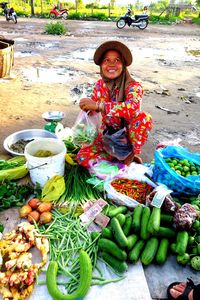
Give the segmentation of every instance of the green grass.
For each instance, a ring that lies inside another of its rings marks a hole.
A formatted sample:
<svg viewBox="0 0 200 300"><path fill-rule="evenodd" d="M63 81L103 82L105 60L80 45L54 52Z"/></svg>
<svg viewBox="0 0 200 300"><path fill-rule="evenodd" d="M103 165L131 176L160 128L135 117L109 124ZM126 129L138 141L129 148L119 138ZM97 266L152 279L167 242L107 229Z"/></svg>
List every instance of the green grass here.
<svg viewBox="0 0 200 300"><path fill-rule="evenodd" d="M52 22L45 24L45 33L55 35L64 35L67 31L67 29L64 24L60 21L55 21L57 22L53 21L55 22L52 21Z"/></svg>
<svg viewBox="0 0 200 300"><path fill-rule="evenodd" d="M200 25L200 17L198 18L194 18L192 19L192 23L194 23L198 25Z"/></svg>

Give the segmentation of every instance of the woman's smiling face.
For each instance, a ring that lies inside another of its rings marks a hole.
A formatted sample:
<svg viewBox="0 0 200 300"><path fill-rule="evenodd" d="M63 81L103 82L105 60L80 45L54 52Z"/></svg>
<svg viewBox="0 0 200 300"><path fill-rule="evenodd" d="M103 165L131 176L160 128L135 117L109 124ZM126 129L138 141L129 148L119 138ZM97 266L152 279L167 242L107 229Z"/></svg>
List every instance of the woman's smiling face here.
<svg viewBox="0 0 200 300"><path fill-rule="evenodd" d="M108 50L104 55L101 65L102 72L105 77L109 79L114 79L120 76L122 72L123 68L122 58L121 57L120 53L114 50Z"/></svg>

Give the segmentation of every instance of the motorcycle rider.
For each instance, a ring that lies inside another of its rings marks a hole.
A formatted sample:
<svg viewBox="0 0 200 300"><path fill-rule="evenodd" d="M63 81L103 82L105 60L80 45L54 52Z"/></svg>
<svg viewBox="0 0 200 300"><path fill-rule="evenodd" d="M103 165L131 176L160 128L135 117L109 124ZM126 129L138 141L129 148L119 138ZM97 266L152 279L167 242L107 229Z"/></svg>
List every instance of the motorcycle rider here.
<svg viewBox="0 0 200 300"><path fill-rule="evenodd" d="M4 14L6 18L7 21L10 17L11 17L14 12L14 9L12 8L7 7L8 3L9 2L1 2L0 4L2 9L3 9Z"/></svg>
<svg viewBox="0 0 200 300"><path fill-rule="evenodd" d="M130 8L128 8L126 15L130 17L131 17L132 13L132 9Z"/></svg>
<svg viewBox="0 0 200 300"><path fill-rule="evenodd" d="M7 15L8 15L12 14L10 13L10 9L8 8L7 7L8 3L6 2L2 2L0 3L2 10L3 8L3 11L7 19Z"/></svg>
<svg viewBox="0 0 200 300"><path fill-rule="evenodd" d="M146 14L144 15L148 14L148 7L146 6L144 6L143 10L143 14Z"/></svg>
<svg viewBox="0 0 200 300"><path fill-rule="evenodd" d="M125 16L126 18L127 16L129 27L131 25L132 21L132 14L133 12L131 8L128 8L126 13Z"/></svg>

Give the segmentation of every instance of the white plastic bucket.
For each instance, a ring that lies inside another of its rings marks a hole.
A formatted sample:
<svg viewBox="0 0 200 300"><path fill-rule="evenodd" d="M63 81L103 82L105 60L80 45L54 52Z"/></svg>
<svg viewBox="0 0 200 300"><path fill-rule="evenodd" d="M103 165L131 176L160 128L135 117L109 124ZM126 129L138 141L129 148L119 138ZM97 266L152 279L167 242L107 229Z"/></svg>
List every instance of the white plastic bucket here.
<svg viewBox="0 0 200 300"><path fill-rule="evenodd" d="M42 188L46 182L51 178L56 175L64 176L65 166L65 159L66 149L65 144L61 141L56 139L50 138L41 138L31 142L26 145L24 153L27 161L27 166L29 170L31 180L33 184L39 184ZM38 150L45 150L53 152L53 156L45 157L38 157L34 156Z"/></svg>

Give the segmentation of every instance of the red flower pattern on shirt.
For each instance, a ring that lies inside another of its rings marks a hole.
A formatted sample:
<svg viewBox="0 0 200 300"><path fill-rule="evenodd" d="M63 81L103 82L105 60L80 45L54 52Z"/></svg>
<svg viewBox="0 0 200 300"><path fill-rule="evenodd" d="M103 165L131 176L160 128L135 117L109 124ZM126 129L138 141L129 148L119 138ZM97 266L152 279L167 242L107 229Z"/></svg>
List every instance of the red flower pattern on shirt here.
<svg viewBox="0 0 200 300"><path fill-rule="evenodd" d="M117 101L119 94L119 88L116 87L111 96L109 91L106 85L102 79L97 81L97 82L94 88L92 98L93 101L103 103L105 109L103 114L102 112L102 124L99 132L97 137L92 145L86 146L81 149L78 154L76 159L80 164L84 166L88 166L91 159L111 160L115 159L105 152L101 141L103 132L106 128L106 124L116 129L120 128L121 124L121 118L124 118L127 128L128 136L133 148L133 152L136 154L140 154L141 150L141 146L145 143L148 137L148 132L152 127L152 120L150 115L144 112L141 112L141 104L142 98L144 91L140 83L135 81L130 83L125 90L125 101L121 102Z"/></svg>

